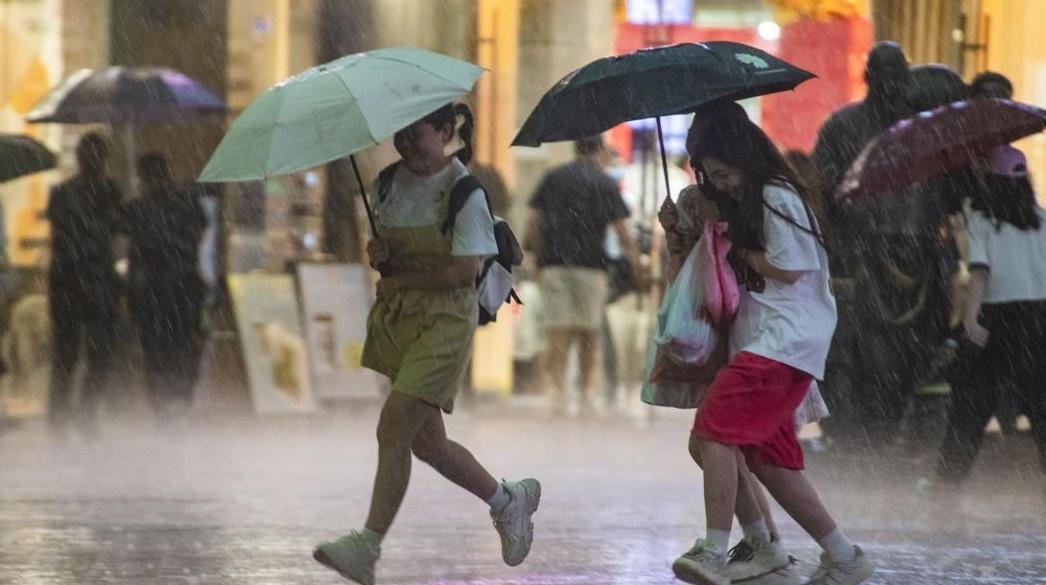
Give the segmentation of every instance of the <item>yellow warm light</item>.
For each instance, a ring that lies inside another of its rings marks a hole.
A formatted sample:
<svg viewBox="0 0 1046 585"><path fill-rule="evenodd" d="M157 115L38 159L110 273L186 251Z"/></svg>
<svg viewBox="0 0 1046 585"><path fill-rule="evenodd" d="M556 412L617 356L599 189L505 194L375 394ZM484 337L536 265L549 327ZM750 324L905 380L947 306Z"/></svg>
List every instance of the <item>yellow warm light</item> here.
<svg viewBox="0 0 1046 585"><path fill-rule="evenodd" d="M784 23L804 19L827 20L838 18L853 18L866 16L868 12L868 0L765 0L775 10L775 21Z"/></svg>

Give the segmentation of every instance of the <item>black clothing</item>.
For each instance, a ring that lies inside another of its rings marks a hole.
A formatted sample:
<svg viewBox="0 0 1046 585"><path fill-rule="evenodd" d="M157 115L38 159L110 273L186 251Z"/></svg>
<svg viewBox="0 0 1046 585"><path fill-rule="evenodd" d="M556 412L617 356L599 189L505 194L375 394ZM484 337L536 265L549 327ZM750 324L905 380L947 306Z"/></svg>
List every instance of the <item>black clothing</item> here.
<svg viewBox="0 0 1046 585"><path fill-rule="evenodd" d="M579 160L551 170L540 183L530 203L531 207L541 212L540 252L536 261L540 267L557 265L605 270L607 263L604 248L607 227L614 222L629 217L630 213L617 185L596 163Z"/></svg>
<svg viewBox="0 0 1046 585"><path fill-rule="evenodd" d="M51 260L49 274L49 304L52 323L53 355L50 385L49 421L58 428L69 422L72 414L72 375L79 360L81 342L87 345L87 370L79 408L80 421L88 430L92 429L96 408L112 371L119 288L113 265L112 237L120 228L119 206L122 195L116 184L109 178L95 179L77 176L52 188L46 213L51 225Z"/></svg>
<svg viewBox="0 0 1046 585"><path fill-rule="evenodd" d="M188 406L196 382L203 341L200 328L205 288L198 271L198 248L206 223L206 216L197 201L186 192L161 192L150 194L128 203L125 212L126 229L131 240L129 283L130 308L137 327L144 356L146 379L154 405L160 414L164 416L166 407L177 401Z"/></svg>
<svg viewBox="0 0 1046 585"><path fill-rule="evenodd" d="M984 437L986 424L996 411L1001 394L1008 391L1010 383L1031 423L1033 436L1038 448L1042 470L1046 473L1046 301L985 304L982 309L982 322L991 333L986 347L962 360L951 377L952 399L947 428L937 464L937 473L942 480L961 481L967 477L975 461Z"/></svg>

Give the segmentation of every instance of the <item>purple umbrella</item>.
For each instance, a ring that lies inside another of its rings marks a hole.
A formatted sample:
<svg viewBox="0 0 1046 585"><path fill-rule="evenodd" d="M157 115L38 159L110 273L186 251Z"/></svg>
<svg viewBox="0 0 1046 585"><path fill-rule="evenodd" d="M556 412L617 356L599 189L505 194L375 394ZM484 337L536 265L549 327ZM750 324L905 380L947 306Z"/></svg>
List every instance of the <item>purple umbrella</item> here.
<svg viewBox="0 0 1046 585"><path fill-rule="evenodd" d="M34 123L65 123L72 124L95 123L126 124L187 119L206 114L224 113L227 107L217 96L197 82L177 71L161 68L129 68L116 66L94 71L85 68L72 75L47 94L27 116L28 121Z"/></svg>

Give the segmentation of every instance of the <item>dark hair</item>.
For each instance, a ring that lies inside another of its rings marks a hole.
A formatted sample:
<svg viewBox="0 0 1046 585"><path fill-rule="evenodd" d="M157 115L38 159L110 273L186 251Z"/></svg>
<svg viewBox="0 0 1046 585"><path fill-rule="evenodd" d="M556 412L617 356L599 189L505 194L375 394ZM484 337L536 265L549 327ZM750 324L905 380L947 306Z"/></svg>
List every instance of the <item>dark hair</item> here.
<svg viewBox="0 0 1046 585"><path fill-rule="evenodd" d="M462 116L464 120L458 131L458 136L465 146L454 154L462 163L467 165L473 158L472 136L474 125L474 118L471 110L465 103L452 103L446 105L421 119L440 131L449 127L453 133L458 116Z"/></svg>
<svg viewBox="0 0 1046 585"><path fill-rule="evenodd" d="M168 160L166 156L158 152L149 152L138 158L137 165L139 174L141 179L149 179L156 178L168 181L173 181L173 174Z"/></svg>
<svg viewBox="0 0 1046 585"><path fill-rule="evenodd" d="M993 220L997 231L1001 228L1001 222L1009 223L1021 231L1038 230L1042 223L1033 187L1029 176L1008 176L989 172L984 175L984 182L971 199L971 208L980 211Z"/></svg>
<svg viewBox="0 0 1046 585"><path fill-rule="evenodd" d="M76 155L78 163L81 167L81 170L95 170L100 162L104 162L110 153L111 147L108 139L100 133L96 132L90 132L82 136L76 147Z"/></svg>
<svg viewBox="0 0 1046 585"><path fill-rule="evenodd" d="M999 73L990 71L986 71L975 76L971 82L970 86L971 92L974 96L991 97L1000 97L992 95L988 91L988 86L995 84L1003 86L1007 94L1005 97L1011 98L1014 90L1012 83L1007 77Z"/></svg>
<svg viewBox="0 0 1046 585"><path fill-rule="evenodd" d="M596 154L605 150L606 148L602 135L594 135L579 139L574 142L574 148L576 156L586 156Z"/></svg>
<svg viewBox="0 0 1046 585"><path fill-rule="evenodd" d="M731 236L735 243L741 247L764 249L763 218L764 205L763 190L767 184L776 184L790 187L797 192L806 206L807 196L807 187L770 139L759 127L747 119L734 116L715 117L706 123L695 141L690 146L689 154L696 171L701 172L700 165L705 157L714 158L741 171L744 177L743 190L738 202L736 214L730 221Z"/></svg>

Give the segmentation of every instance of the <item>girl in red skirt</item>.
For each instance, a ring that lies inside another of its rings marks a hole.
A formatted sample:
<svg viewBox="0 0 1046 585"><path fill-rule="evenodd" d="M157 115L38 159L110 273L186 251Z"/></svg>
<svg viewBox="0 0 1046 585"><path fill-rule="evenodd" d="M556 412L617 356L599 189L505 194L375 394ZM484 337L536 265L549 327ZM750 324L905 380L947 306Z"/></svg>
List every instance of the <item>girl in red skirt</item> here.
<svg viewBox="0 0 1046 585"><path fill-rule="evenodd" d="M673 564L674 572L683 581L706 585L727 585L727 547L739 488L750 489L737 479L746 464L773 497L825 549L819 567L808 583L815 585L856 585L872 574L872 565L863 552L848 540L803 475L803 454L797 438L794 414L816 380L823 377L825 362L836 323L836 304L829 285L828 259L815 221L803 197L805 188L767 136L752 122L739 116L722 116L709 121L689 148L694 170L730 199L720 206L729 209L730 236L734 246L734 267L742 281L740 308L729 333L731 360L719 373L700 404L691 438L691 450L697 450L703 463L707 534Z"/></svg>

